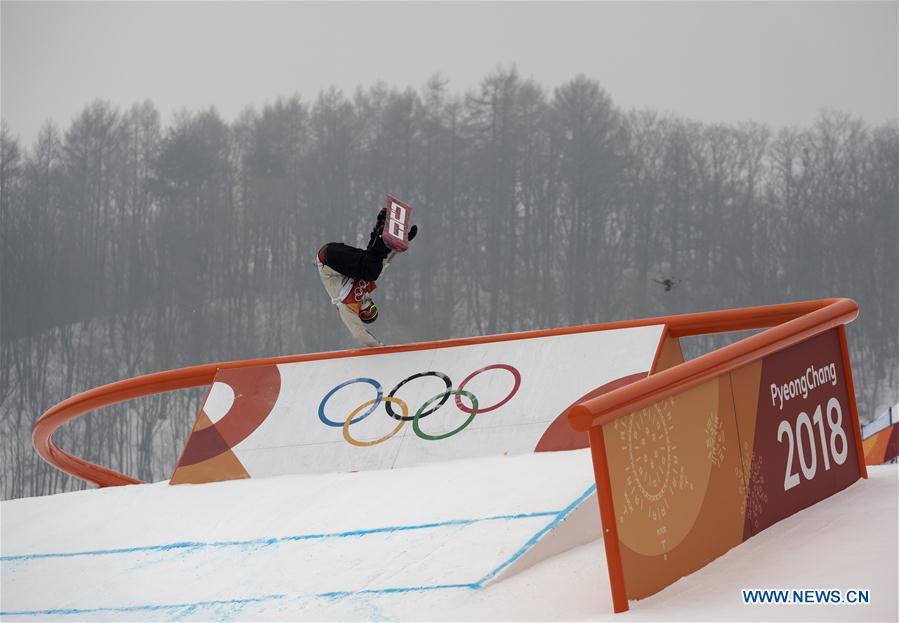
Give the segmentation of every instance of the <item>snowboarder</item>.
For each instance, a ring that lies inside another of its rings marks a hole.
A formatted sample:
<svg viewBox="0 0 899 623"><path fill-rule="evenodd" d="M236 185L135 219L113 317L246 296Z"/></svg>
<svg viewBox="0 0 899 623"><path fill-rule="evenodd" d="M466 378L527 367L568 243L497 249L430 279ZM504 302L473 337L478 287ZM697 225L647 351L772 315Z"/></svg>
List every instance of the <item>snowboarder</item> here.
<svg viewBox="0 0 899 623"><path fill-rule="evenodd" d="M362 249L338 242L327 243L319 249L316 263L324 286L333 304L337 306L340 317L358 343L368 347L384 345L366 329L365 325L373 323L378 317L378 308L369 295L376 287L375 282L397 253L387 246L382 237L388 209L384 207L379 213L366 248ZM406 240L410 241L417 235L417 226L413 225L408 232Z"/></svg>

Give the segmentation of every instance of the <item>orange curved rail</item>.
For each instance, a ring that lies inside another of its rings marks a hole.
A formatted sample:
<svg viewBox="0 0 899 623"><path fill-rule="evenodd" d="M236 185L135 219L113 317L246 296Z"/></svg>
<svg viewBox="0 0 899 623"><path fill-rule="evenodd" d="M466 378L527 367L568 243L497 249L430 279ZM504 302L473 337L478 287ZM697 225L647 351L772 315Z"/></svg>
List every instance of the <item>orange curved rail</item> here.
<svg viewBox="0 0 899 623"><path fill-rule="evenodd" d="M790 311L791 305L731 310L732 313L755 310L756 317L743 317L743 321L720 319L720 323L704 323L700 320L695 324L669 325L670 333L676 337L710 332L709 327L724 327L713 332L730 331L767 327L772 328L668 369L573 407L569 413L569 423L575 430L584 431L607 424L617 418L659 401L668 396L690 388L811 337L854 320L858 314L858 305L850 299L830 299L798 304Z"/></svg>
<svg viewBox="0 0 899 623"><path fill-rule="evenodd" d="M667 324L669 334L676 337L780 326L605 395L573 410L570 422L581 431L594 424L594 412L605 418L619 406L634 400L632 386L640 386L640 392L676 391L685 383L701 382L706 367L719 374L729 359L744 361L747 355L735 347L749 342L754 352L761 348L758 338L765 335L764 344L798 341L839 324L851 321L857 314L857 305L847 298L823 300L613 322L558 329L543 330L394 346L206 364L150 374L116 382L80 393L50 408L36 422L32 431L33 446L40 457L58 469L83 480L102 486L138 484L139 480L65 452L53 443L52 435L63 424L91 411L141 397L211 384L218 369L359 356L380 353L404 352L623 328ZM792 330L798 320L802 322L802 330ZM657 387L660 378L665 387ZM655 384L646 386L651 379ZM684 368L688 377L684 380Z"/></svg>

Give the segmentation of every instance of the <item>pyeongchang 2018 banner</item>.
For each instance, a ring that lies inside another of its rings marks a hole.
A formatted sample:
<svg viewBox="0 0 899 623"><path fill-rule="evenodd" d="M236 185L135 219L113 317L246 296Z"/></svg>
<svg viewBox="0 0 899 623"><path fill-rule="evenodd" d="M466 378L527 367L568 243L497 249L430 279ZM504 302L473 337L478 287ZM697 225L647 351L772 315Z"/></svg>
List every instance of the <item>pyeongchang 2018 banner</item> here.
<svg viewBox="0 0 899 623"><path fill-rule="evenodd" d="M603 428L626 588L630 599L638 599L652 594L697 569L767 527L849 486L861 476L838 330L834 329L609 423Z"/></svg>

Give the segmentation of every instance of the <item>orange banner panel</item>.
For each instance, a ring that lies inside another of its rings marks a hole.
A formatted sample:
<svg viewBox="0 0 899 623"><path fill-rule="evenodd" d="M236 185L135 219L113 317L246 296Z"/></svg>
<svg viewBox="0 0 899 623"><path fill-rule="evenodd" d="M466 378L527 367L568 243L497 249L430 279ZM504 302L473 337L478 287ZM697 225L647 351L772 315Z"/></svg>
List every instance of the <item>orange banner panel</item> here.
<svg viewBox="0 0 899 623"><path fill-rule="evenodd" d="M743 473L729 378L710 381L621 418L604 427L607 453L626 586L629 598L638 599L653 594L683 576L703 566L741 541L743 528L742 494Z"/></svg>
<svg viewBox="0 0 899 623"><path fill-rule="evenodd" d="M850 414L850 399L846 386L838 332L834 329L763 359L757 399L754 404L745 399L737 404L738 421L754 421L749 491L754 492L753 505L746 522L744 538L748 538L769 526L847 487L860 477L855 440Z"/></svg>
<svg viewBox="0 0 899 623"><path fill-rule="evenodd" d="M616 419L602 426L613 508L620 549L621 567L628 599L639 599L650 595L699 568L770 525L849 486L860 477L839 334L833 329Z"/></svg>
<svg viewBox="0 0 899 623"><path fill-rule="evenodd" d="M896 458L899 454L899 424L894 424L872 435L863 441L863 445L865 456L865 461L867 465L879 465Z"/></svg>

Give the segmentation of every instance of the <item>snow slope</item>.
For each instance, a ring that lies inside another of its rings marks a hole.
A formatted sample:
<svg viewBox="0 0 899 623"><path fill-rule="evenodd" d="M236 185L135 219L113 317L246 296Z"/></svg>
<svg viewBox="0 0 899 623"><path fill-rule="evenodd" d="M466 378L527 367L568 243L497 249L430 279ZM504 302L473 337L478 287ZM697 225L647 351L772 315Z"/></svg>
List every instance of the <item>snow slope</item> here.
<svg viewBox="0 0 899 623"><path fill-rule="evenodd" d="M613 616L603 549L599 540L573 547L575 541L547 546L557 535L581 533L582 541L599 536L589 454L587 450L456 461L406 469L337 474L320 474L177 486L159 483L2 502L0 612L3 620L723 620L897 620L897 466L872 467L870 477L818 505L785 520L652 597L631 604L631 612ZM740 588L858 588L871 590L870 605L743 606ZM584 519L592 514L596 532L584 534Z"/></svg>

